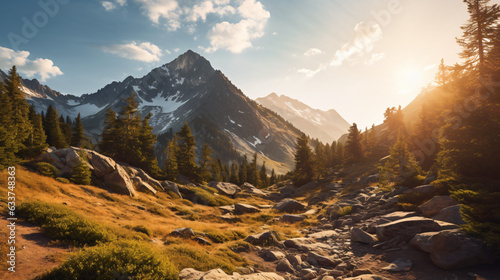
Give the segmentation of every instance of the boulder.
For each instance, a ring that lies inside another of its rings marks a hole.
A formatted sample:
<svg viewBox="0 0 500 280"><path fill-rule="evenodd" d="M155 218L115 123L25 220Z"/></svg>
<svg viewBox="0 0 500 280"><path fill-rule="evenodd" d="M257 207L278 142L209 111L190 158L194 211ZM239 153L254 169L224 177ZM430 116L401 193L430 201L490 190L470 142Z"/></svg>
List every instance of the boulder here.
<svg viewBox="0 0 500 280"><path fill-rule="evenodd" d="M288 198L286 198L275 204L273 208L276 209L281 212L292 213L304 211L306 207L302 204L295 200Z"/></svg>
<svg viewBox="0 0 500 280"><path fill-rule="evenodd" d="M115 170L116 162L112 159L110 158L93 151L86 150L86 153L89 163L93 166L93 170L94 174L97 178L102 178L106 175L111 173Z"/></svg>
<svg viewBox="0 0 500 280"><path fill-rule="evenodd" d="M369 244L376 242L378 242L377 241L376 237L364 231L359 228L353 227L350 233L352 243L353 242L357 242Z"/></svg>
<svg viewBox="0 0 500 280"><path fill-rule="evenodd" d="M329 268L333 268L342 262L339 260L333 260L327 256L323 256L313 252L309 252L307 256L307 261L311 264L317 266Z"/></svg>
<svg viewBox="0 0 500 280"><path fill-rule="evenodd" d="M260 246L275 246L280 247L284 246L278 240L276 232L272 231L268 231L257 234L251 235L249 235L245 240L245 241L253 245Z"/></svg>
<svg viewBox="0 0 500 280"><path fill-rule="evenodd" d="M344 278L344 280L389 280L388 278L381 276L373 274L363 274L365 275L361 275L354 277Z"/></svg>
<svg viewBox="0 0 500 280"><path fill-rule="evenodd" d="M436 196L431 199L425 203L420 206L419 205L419 210L422 212L424 216L429 217L435 216L437 214L443 209L450 206L457 205L458 203L456 200L448 196Z"/></svg>
<svg viewBox="0 0 500 280"><path fill-rule="evenodd" d="M490 248L480 241L466 234L465 232L456 229L454 230L444 230L422 238L412 240L412 244L416 244L417 247L429 252L431 259L435 265L441 268L449 270L452 269L457 269L480 264L490 264L494 262L494 257Z"/></svg>
<svg viewBox="0 0 500 280"><path fill-rule="evenodd" d="M426 232L424 233L420 233L415 235L410 242L410 246L411 245L416 248L429 253L431 252L432 243L431 241L433 236L440 232Z"/></svg>
<svg viewBox="0 0 500 280"><path fill-rule="evenodd" d="M327 252L333 249L332 248L331 246L325 243L321 242L317 242L316 239L312 238L306 238L300 237L302 238L295 238L284 241L284 245L288 248L293 248L303 252L318 251L323 251Z"/></svg>
<svg viewBox="0 0 500 280"><path fill-rule="evenodd" d="M174 182L166 180L165 181L161 181L160 183L162 187L165 191L169 191L169 190L176 194L182 199L183 197L180 191L179 185Z"/></svg>
<svg viewBox="0 0 500 280"><path fill-rule="evenodd" d="M284 280L284 278L275 273L263 272L244 275L241 275L235 272L233 275L227 275L223 270L219 269L213 269L207 272L201 272L196 270L192 268L184 268L179 274L179 279L182 280Z"/></svg>
<svg viewBox="0 0 500 280"><path fill-rule="evenodd" d="M235 206L236 205L229 205L227 206L220 206L218 207L221 211L223 214L231 214L235 212L236 211Z"/></svg>
<svg viewBox="0 0 500 280"><path fill-rule="evenodd" d="M437 231L441 230L442 228L440 224L434 220L422 217L410 217L404 219L398 220L384 224L376 226L376 234L379 240L380 241L384 241L389 240L395 237L400 237L406 241L410 241L416 234L424 232Z"/></svg>
<svg viewBox="0 0 500 280"><path fill-rule="evenodd" d="M405 193L410 193L425 194L430 193L435 191L435 186L433 185L420 185L422 186L418 186L412 189L410 189L404 192Z"/></svg>
<svg viewBox="0 0 500 280"><path fill-rule="evenodd" d="M281 221L285 222L292 223L303 221L306 217L303 215L298 215L286 214L281 217Z"/></svg>
<svg viewBox="0 0 500 280"><path fill-rule="evenodd" d="M440 211L437 215L433 217L433 219L450 223L454 224L459 225L465 224L465 222L462 218L460 212L460 205L454 205L445 208Z"/></svg>
<svg viewBox="0 0 500 280"><path fill-rule="evenodd" d="M60 157L54 152L50 152L43 155L42 154L41 160L43 161L51 164L57 168L61 170L64 168L65 164L64 159Z"/></svg>
<svg viewBox="0 0 500 280"><path fill-rule="evenodd" d="M248 204L238 203L237 203L234 205L235 209L235 213L238 214L257 213L261 212L262 211L258 208L254 206Z"/></svg>
<svg viewBox="0 0 500 280"><path fill-rule="evenodd" d="M178 228L176 229L169 234L172 236L186 238L190 238L195 236L195 235L194 231L190 228Z"/></svg>
<svg viewBox="0 0 500 280"><path fill-rule="evenodd" d="M267 251L262 255L264 255L264 259L268 261L274 261L279 260L285 258L285 254L283 252L277 251Z"/></svg>
<svg viewBox="0 0 500 280"><path fill-rule="evenodd" d="M72 149L67 151L65 158L65 165L63 169L61 170L63 174L71 174L73 169L80 163L81 158L79 154L78 155L78 150L74 149ZM94 168L88 163L85 164L92 170Z"/></svg>
<svg viewBox="0 0 500 280"><path fill-rule="evenodd" d="M301 266L302 262L302 260L300 256L296 254L288 254L287 256L286 254L286 259L296 268Z"/></svg>
<svg viewBox="0 0 500 280"><path fill-rule="evenodd" d="M416 216L417 214L417 213L413 211L413 212L396 211L385 215L381 216L382 219L385 219L390 221L394 221L410 217Z"/></svg>
<svg viewBox="0 0 500 280"><path fill-rule="evenodd" d="M228 196L234 196L236 193L241 191L241 189L236 185L231 183L223 182L219 182L211 181L210 183L209 181L209 186L216 189L219 193Z"/></svg>
<svg viewBox="0 0 500 280"><path fill-rule="evenodd" d="M291 263L286 259L281 259L277 264L276 269L277 271L293 273L295 272L295 270Z"/></svg>
<svg viewBox="0 0 500 280"><path fill-rule="evenodd" d="M126 194L131 196L135 196L137 195L130 178L126 171L118 164L116 164L114 171L110 173L105 175L103 179L106 186L111 187L115 191L122 194Z"/></svg>
<svg viewBox="0 0 500 280"><path fill-rule="evenodd" d="M309 239L310 238L313 238L319 240L323 240L336 238L340 235L339 234L337 231L333 230L323 230L325 231L321 231L314 233L308 234Z"/></svg>
<svg viewBox="0 0 500 280"><path fill-rule="evenodd" d="M135 177L131 179L133 180L132 181L137 187L137 189L145 192L148 191L152 193L154 195L156 195L157 192L155 188L152 187L152 186L145 182L139 177Z"/></svg>
<svg viewBox="0 0 500 280"><path fill-rule="evenodd" d="M387 266L382 268L382 270L384 270L392 272L398 272L407 271L411 270L412 265L412 261L408 259L398 258Z"/></svg>
<svg viewBox="0 0 500 280"><path fill-rule="evenodd" d="M242 191L237 193L237 197L247 197L251 196L266 197L268 196L268 194L252 185L252 184L246 182L240 186L240 188Z"/></svg>
<svg viewBox="0 0 500 280"><path fill-rule="evenodd" d="M211 241L210 243L207 239L200 237L196 237L193 239L197 242L202 245L206 245L210 246L211 245Z"/></svg>

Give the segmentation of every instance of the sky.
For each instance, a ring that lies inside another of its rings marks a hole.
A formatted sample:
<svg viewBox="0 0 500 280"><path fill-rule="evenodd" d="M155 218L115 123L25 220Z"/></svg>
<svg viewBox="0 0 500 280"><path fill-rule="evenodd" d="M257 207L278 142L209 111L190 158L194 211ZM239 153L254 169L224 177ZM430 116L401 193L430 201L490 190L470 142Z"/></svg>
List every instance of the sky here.
<svg viewBox="0 0 500 280"><path fill-rule="evenodd" d="M190 48L210 61L213 67L220 70L248 96L254 99L274 92L295 98L314 108L325 110L335 109L350 123L356 122L360 128L382 123L385 108L400 105L405 106L415 98L423 88L432 82L441 58L450 66L460 61L458 54L460 50L455 39L463 34L460 28L468 18L465 4L459 0L309 0L46 0L34 1L2 1L0 5L0 69L6 71L15 63L24 78L35 78L61 93L79 95L95 92L113 81L121 81L128 76L141 77L154 68L166 64Z"/></svg>

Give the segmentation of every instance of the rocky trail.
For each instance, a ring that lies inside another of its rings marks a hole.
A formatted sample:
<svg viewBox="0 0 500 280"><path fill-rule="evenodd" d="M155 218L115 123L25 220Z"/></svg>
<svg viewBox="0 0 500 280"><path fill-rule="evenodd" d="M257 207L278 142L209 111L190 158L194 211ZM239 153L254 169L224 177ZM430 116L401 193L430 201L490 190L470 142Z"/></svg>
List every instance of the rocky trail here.
<svg viewBox="0 0 500 280"><path fill-rule="evenodd" d="M256 263L253 267L241 268L241 272L230 275L219 269L202 272L191 269L185 269L180 272L180 280L215 279L311 279L326 280L341 279L360 280L405 279L453 280L486 279L491 280L500 279L500 266L494 264L494 255L485 245L461 231L458 226L463 222L460 217L458 203L447 196L436 196L412 212L396 211L399 193L424 193L434 191L434 186L426 185L410 189L402 187L389 193L381 193L376 186L367 186L349 194L341 194L346 185L332 183L326 186L327 191L314 196L307 206L289 197L292 193L289 186L279 189L280 193L273 193L269 196L277 201L273 208L284 213L280 220L292 223L302 221L307 214L314 213L314 208L322 211L318 217L320 224L300 230L305 236L281 241L274 231L264 231L246 238L254 247L240 253ZM237 205L223 208L226 219L237 218L237 213L259 211L259 206ZM315 182L301 187L296 193L312 191L318 186ZM323 201L332 196L339 198L334 204L324 204Z"/></svg>

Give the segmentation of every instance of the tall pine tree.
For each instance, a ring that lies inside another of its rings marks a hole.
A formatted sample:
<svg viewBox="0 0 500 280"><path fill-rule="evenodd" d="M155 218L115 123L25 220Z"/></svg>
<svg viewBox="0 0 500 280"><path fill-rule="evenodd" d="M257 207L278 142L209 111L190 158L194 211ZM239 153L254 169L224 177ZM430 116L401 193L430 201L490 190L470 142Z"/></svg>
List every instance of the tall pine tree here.
<svg viewBox="0 0 500 280"><path fill-rule="evenodd" d="M305 134L301 134L303 135L297 138L296 152L295 155L295 168L293 172L293 181L295 186L299 187L313 180L314 176L313 157L312 151L309 145L308 138Z"/></svg>
<svg viewBox="0 0 500 280"><path fill-rule="evenodd" d="M87 142L89 141L85 134L85 130L82 123L80 113L79 113L73 125L72 130L71 142L71 146L80 147L87 147L89 143Z"/></svg>
<svg viewBox="0 0 500 280"><path fill-rule="evenodd" d="M178 169L180 174L183 175L192 180L198 181L199 179L198 168L196 163L195 154L195 150L196 144L195 139L191 132L189 125L186 122L178 133L177 132L178 140L179 152L177 157Z"/></svg>
<svg viewBox="0 0 500 280"><path fill-rule="evenodd" d="M345 148L348 162L352 163L356 163L362 160L364 156L362 144L362 139L361 132L357 127L356 123L354 123L349 129L348 139Z"/></svg>

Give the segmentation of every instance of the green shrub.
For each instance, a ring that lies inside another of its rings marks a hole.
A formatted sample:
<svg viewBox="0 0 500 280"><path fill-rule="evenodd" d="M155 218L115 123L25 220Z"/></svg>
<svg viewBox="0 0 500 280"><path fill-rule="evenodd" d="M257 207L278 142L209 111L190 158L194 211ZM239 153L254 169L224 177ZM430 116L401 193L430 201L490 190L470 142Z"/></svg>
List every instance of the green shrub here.
<svg viewBox="0 0 500 280"><path fill-rule="evenodd" d="M92 248L87 248L72 256L59 267L37 278L39 280L55 280L78 279L97 280L120 279L137 279L160 280L174 280L178 279L178 272L169 260L167 256L161 255L157 250L147 243L135 241L119 241L121 242L102 244Z"/></svg>
<svg viewBox="0 0 500 280"><path fill-rule="evenodd" d="M228 231L223 231L213 229L215 230L207 230L204 232L208 238L209 237L213 242L218 243L222 243L236 240L241 239L245 237L245 234L239 231L232 230Z"/></svg>
<svg viewBox="0 0 500 280"><path fill-rule="evenodd" d="M218 195L215 194L202 188L196 187L192 187L191 189L195 194L193 201L195 203L211 206L219 206L230 205L234 204L234 201L224 196Z"/></svg>
<svg viewBox="0 0 500 280"><path fill-rule="evenodd" d="M29 221L41 226L51 239L77 245L95 245L100 242L107 242L113 240L115 237L107 228L95 222L89 220L75 213L69 209L61 205L50 204L42 202L25 202L20 205L17 213L22 217Z"/></svg>
<svg viewBox="0 0 500 280"><path fill-rule="evenodd" d="M67 179L62 177L57 177L56 180L60 182L65 184L69 184L71 182Z"/></svg>
<svg viewBox="0 0 500 280"><path fill-rule="evenodd" d="M45 162L40 162L36 163L36 168L40 174L44 176L56 178L60 174L60 170L58 169L54 166L49 163Z"/></svg>
<svg viewBox="0 0 500 280"><path fill-rule="evenodd" d="M262 214L252 217L253 220L262 222L266 223L271 220L275 218L275 216L274 215L263 213L265 214Z"/></svg>
<svg viewBox="0 0 500 280"><path fill-rule="evenodd" d="M76 165L72 172L72 174L71 181L76 184L83 185L90 185L91 183L91 171L89 166L88 166L86 157L84 153L80 153L79 163Z"/></svg>
<svg viewBox="0 0 500 280"><path fill-rule="evenodd" d="M133 230L137 232L140 232L146 234L149 238L151 235L151 231L149 229L142 225L139 225L132 227L132 231Z"/></svg>
<svg viewBox="0 0 500 280"><path fill-rule="evenodd" d="M340 217L351 214L352 210L352 206L344 206L346 207L342 207L337 211L337 215Z"/></svg>

